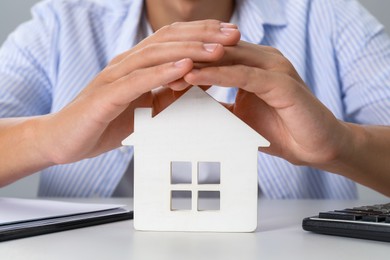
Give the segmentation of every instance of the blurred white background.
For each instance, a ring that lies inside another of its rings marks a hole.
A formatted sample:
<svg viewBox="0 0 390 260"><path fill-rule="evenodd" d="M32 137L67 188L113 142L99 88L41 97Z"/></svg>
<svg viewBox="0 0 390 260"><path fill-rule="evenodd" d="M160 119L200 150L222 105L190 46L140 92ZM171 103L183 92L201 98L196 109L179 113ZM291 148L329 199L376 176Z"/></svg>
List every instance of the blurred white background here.
<svg viewBox="0 0 390 260"><path fill-rule="evenodd" d="M30 19L30 8L40 0L0 0L0 43L3 43L9 33L13 31L19 24ZM17 197L35 197L37 191L39 175L37 174L23 179L13 184L3 188L0 188L0 197L8 196ZM377 17L379 21L385 25L387 31L389 32L390 24L390 18L389 14L390 10L390 1L386 0L361 0L360 2L373 14ZM360 197L372 200L383 198L384 196L368 188L359 185L359 191Z"/></svg>

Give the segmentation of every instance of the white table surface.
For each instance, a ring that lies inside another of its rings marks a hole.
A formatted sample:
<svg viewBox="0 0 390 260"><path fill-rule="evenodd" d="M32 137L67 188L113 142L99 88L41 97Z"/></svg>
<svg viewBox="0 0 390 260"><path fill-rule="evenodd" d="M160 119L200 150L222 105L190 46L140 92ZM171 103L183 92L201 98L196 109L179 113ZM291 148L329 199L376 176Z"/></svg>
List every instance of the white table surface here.
<svg viewBox="0 0 390 260"><path fill-rule="evenodd" d="M322 211L379 203L379 201L291 200L259 200L259 225L257 231L253 233L194 233L172 232L145 232L135 231L130 220L50 234L4 242L0 243L0 260L37 259L115 259L140 259L144 260L155 259L226 259L244 260L249 259L263 259L267 260L276 259L313 259L317 260L344 259L389 259L390 251L390 243L349 238L323 235L303 231L301 227L302 219ZM132 203L131 199L103 199L97 200L75 199L66 201L85 202L114 203L128 204L131 208Z"/></svg>

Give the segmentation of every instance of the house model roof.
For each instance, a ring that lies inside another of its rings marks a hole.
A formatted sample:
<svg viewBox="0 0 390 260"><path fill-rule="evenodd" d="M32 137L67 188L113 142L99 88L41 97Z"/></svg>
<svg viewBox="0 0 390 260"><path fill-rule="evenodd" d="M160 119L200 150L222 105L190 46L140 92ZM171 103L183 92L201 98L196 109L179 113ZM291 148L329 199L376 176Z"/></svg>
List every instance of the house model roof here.
<svg viewBox="0 0 390 260"><path fill-rule="evenodd" d="M197 143L204 141L204 137L208 136L207 141L212 140L216 142L228 140L230 142L236 141L242 143L248 142L259 147L266 147L270 145L268 141L231 112L207 93L197 86L193 86L177 100L154 117L152 117L152 108L138 108L135 110L134 125L134 132L121 143L124 145L135 145L139 143L145 144L162 138L170 142L183 142L188 143L188 138L192 139Z"/></svg>

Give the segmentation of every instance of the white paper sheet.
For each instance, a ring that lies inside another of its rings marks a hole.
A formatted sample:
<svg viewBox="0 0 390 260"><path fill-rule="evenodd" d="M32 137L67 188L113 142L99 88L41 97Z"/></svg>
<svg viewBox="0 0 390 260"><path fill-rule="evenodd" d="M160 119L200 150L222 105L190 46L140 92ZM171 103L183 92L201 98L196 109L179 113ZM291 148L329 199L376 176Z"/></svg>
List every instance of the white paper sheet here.
<svg viewBox="0 0 390 260"><path fill-rule="evenodd" d="M17 222L47 218L61 216L83 213L98 211L122 207L125 205L105 204L77 203L46 200L30 199L4 198L0 198L0 225Z"/></svg>

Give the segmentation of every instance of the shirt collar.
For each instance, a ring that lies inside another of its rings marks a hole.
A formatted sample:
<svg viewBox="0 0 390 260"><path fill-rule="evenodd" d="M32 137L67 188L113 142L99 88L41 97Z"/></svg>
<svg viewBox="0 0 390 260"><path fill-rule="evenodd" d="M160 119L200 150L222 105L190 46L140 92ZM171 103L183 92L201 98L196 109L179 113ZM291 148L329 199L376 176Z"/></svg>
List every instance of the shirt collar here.
<svg viewBox="0 0 390 260"><path fill-rule="evenodd" d="M260 44L264 36L265 26L275 26L273 27L283 26L287 25L287 22L285 12L285 5L283 4L283 0L236 0L236 8L232 18L232 22L236 23L239 27L242 36L242 40L247 41L253 43Z"/></svg>

